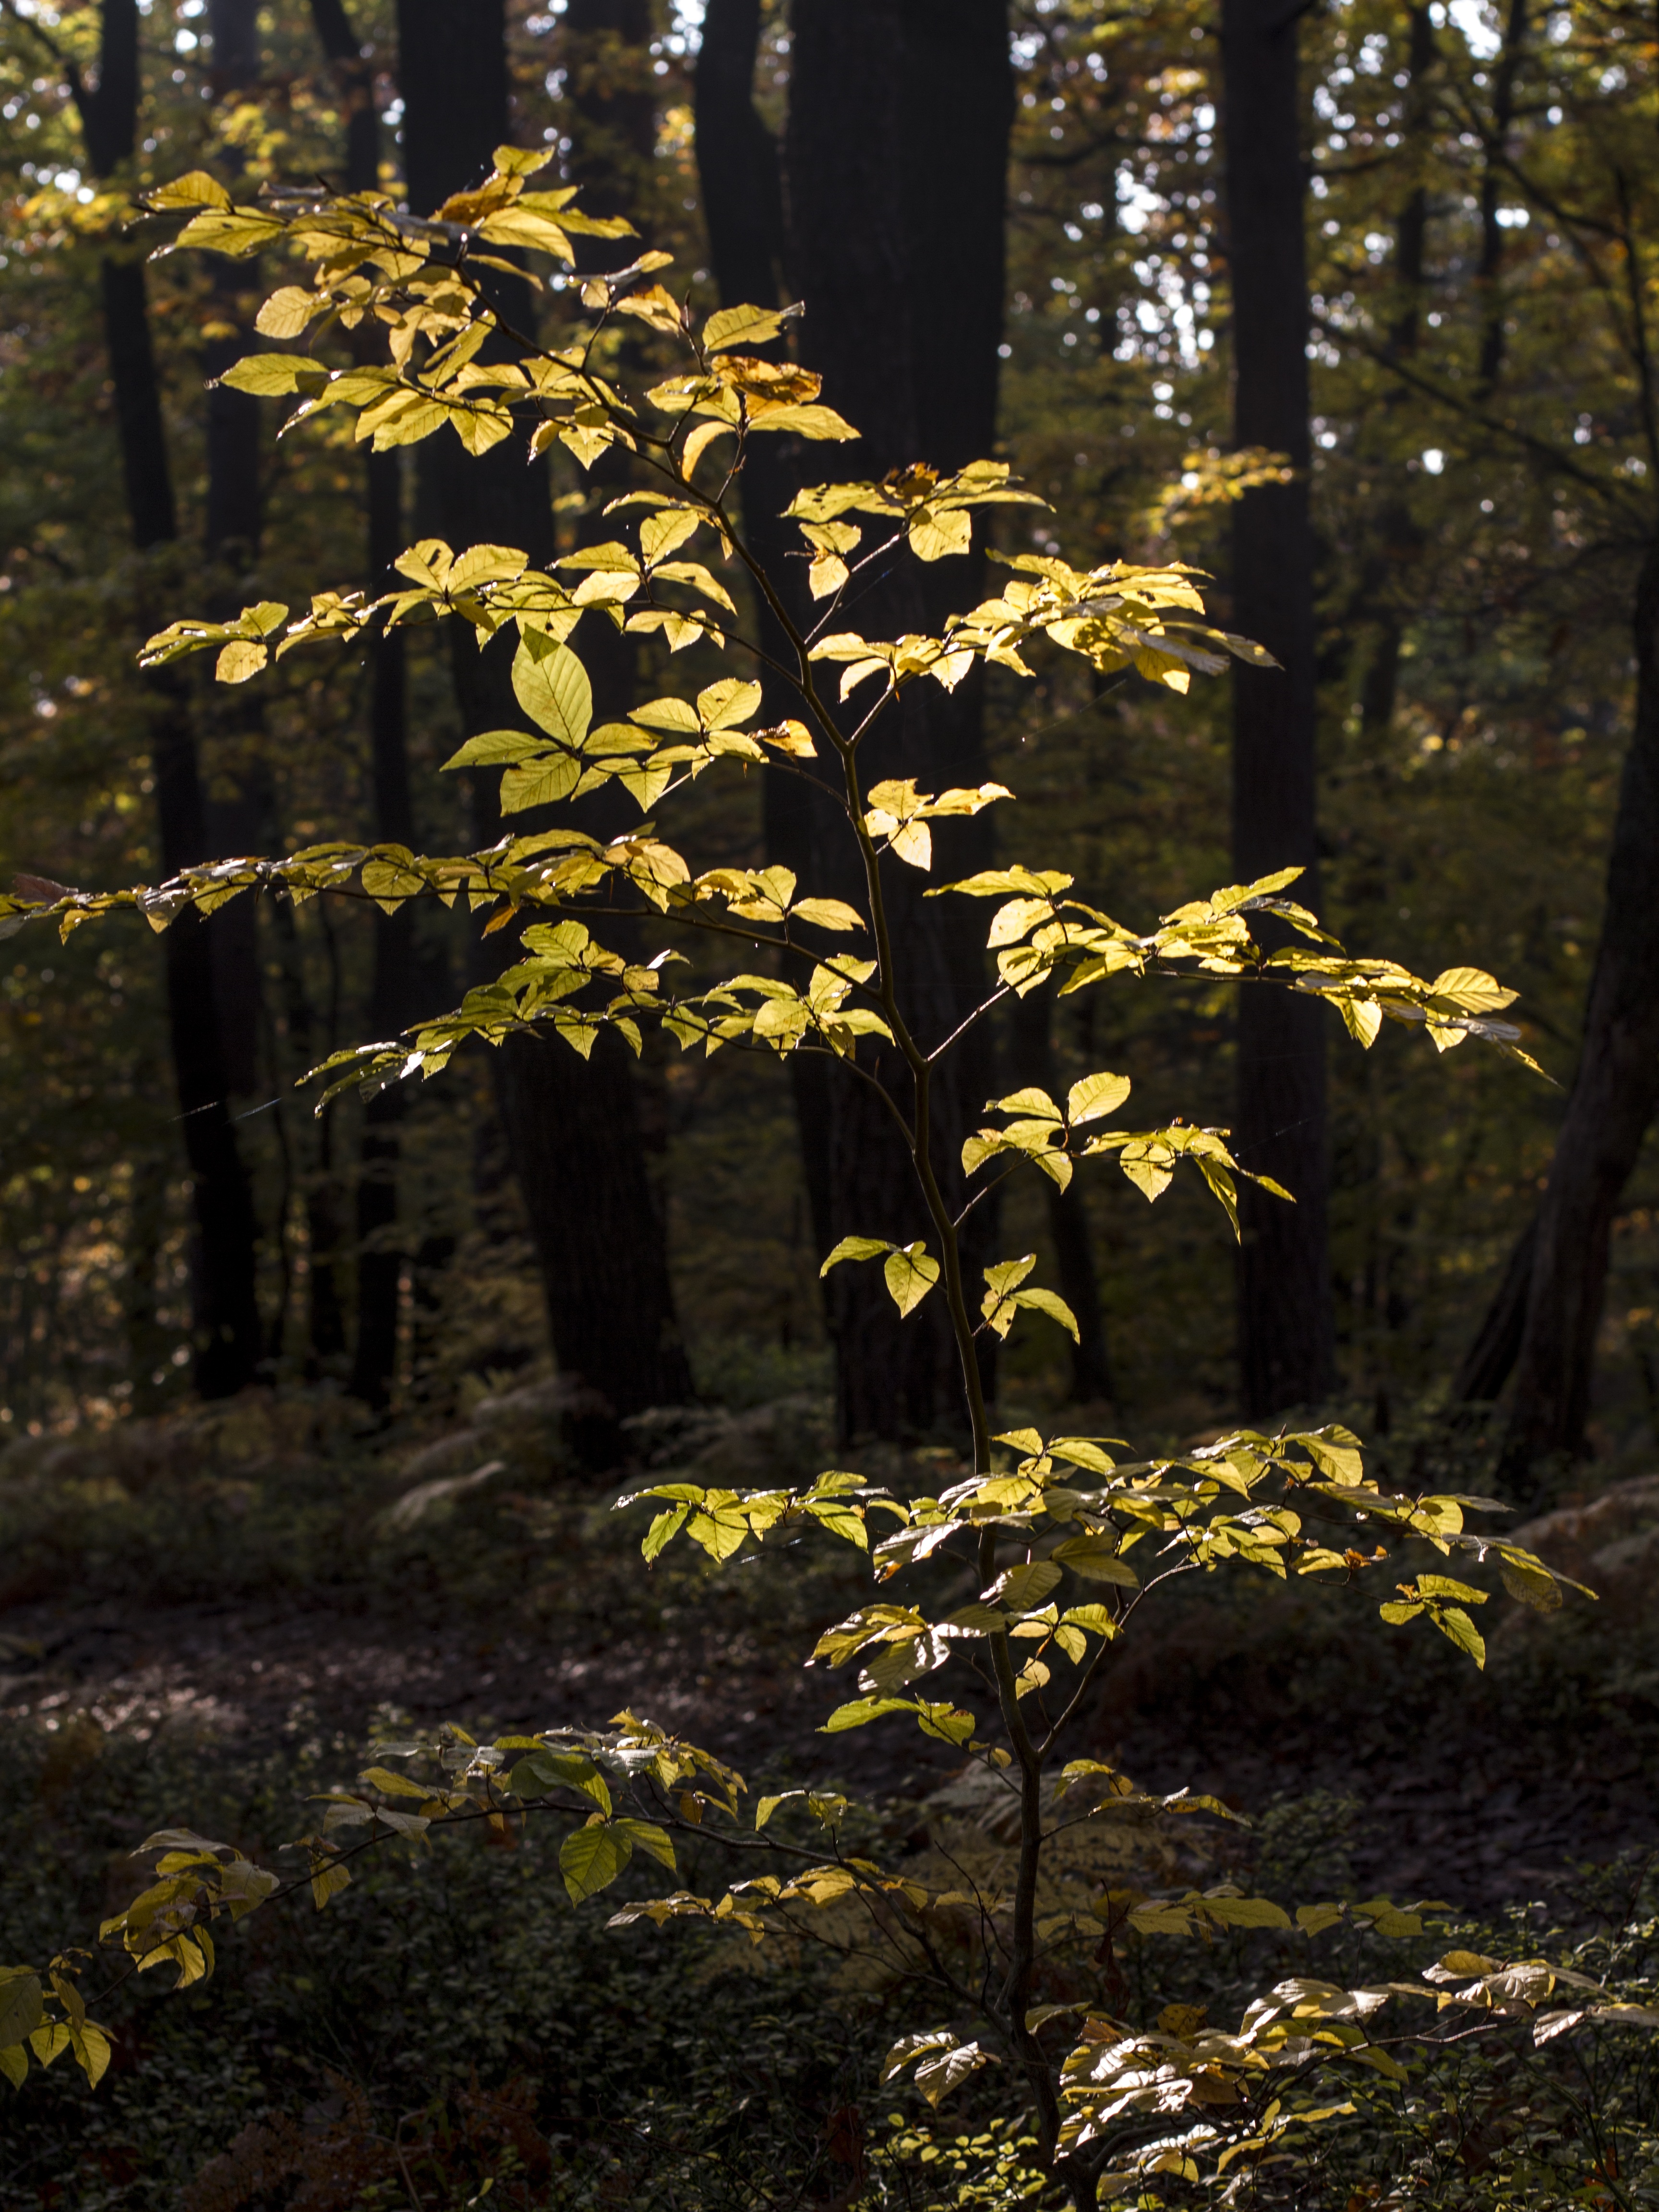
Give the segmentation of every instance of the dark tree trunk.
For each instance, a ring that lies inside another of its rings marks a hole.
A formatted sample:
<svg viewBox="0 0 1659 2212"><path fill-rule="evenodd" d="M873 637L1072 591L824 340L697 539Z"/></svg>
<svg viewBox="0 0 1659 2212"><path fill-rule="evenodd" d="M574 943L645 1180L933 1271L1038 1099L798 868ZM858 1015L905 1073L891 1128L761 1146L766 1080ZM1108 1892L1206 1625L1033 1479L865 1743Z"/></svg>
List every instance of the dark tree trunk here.
<svg viewBox="0 0 1659 2212"><path fill-rule="evenodd" d="M1297 472L1292 484L1253 489L1237 505L1232 538L1233 629L1266 646L1282 665L1277 672L1235 671L1232 852L1241 881L1294 864L1306 869L1296 895L1316 907L1315 639L1309 465L1304 188L1296 13L1276 0L1223 0L1223 36L1229 272L1232 299L1235 444L1287 453ZM1334 1332L1328 1246L1328 1182L1323 1011L1316 1002L1266 986L1240 993L1235 1148L1243 1166L1273 1177L1294 1194L1294 1206L1242 1186L1238 1311L1241 1387L1246 1411L1257 1416L1322 1399L1334 1384Z"/></svg>
<svg viewBox="0 0 1659 2212"><path fill-rule="evenodd" d="M1488 1405L1498 1397L1513 1370L1522 1343L1537 1232L1535 1215L1512 1248L1500 1286L1454 1377L1449 1397L1455 1406Z"/></svg>
<svg viewBox="0 0 1659 2212"><path fill-rule="evenodd" d="M690 1395L690 1376L673 1312L664 1230L647 1175L630 1063L620 1038L605 1037L586 1064L561 1042L525 1039L503 1048L495 1065L497 1098L541 1267L553 1344L562 1370L601 1394L617 1419ZM410 203L424 212L486 172L508 125L503 12L495 0L400 0L401 76ZM422 447L444 534L455 547L485 540L519 546L539 566L554 550L545 468L527 466L516 439L475 462L450 441ZM457 640L454 664L463 720L472 732L521 720L510 685L511 637L478 653L470 637ZM597 621L579 641L598 690L627 673ZM574 1440L590 1460L615 1454L615 1424L595 1419ZM527 288L501 279L506 311L522 325L532 311Z"/></svg>
<svg viewBox="0 0 1659 2212"><path fill-rule="evenodd" d="M1013 106L1005 6L987 0L796 0L786 166L790 268L807 301L801 352L825 376L827 398L863 432L858 446L836 453L833 472L875 476L920 459L948 470L990 452L995 433L1006 160ZM839 1420L844 1437L923 1431L953 1419L961 1398L953 1348L937 1300L898 1326L878 1278L849 1267L831 1275L828 1310L837 1358ZM808 1173L821 1207L820 1237L875 1232L902 1241L927 1233L912 1169L884 1112L863 1085L831 1080L803 1120L803 1142L823 1164ZM956 902L923 902L927 878L892 861L885 865L896 939L906 947L908 1017L928 1047L947 1036L986 988L981 926ZM930 684L911 693L862 765L866 776L913 775L924 789L983 778L982 690L973 681L949 697ZM886 579L857 602L856 621L876 634L934 629L952 605L972 603L982 565L980 554L924 570L902 557ZM988 1035L981 1027L935 1078L933 1158L947 1191L961 1194L959 1148L991 1088ZM856 855L844 823L824 805L805 825L814 888L856 890ZM990 821L981 817L935 839L934 881L983 866L990 854ZM971 1282L988 1257L995 1223L985 1206L972 1215L963 1249ZM890 1053L869 1058L879 1077L908 1093L902 1064Z"/></svg>
<svg viewBox="0 0 1659 2212"><path fill-rule="evenodd" d="M636 220L650 201L655 155L657 100L651 71L652 0L567 0L560 50L566 70L566 90L578 118L567 166L569 179L582 189L584 205L597 214L623 213Z"/></svg>
<svg viewBox="0 0 1659 2212"><path fill-rule="evenodd" d="M192 910L179 916L164 935L169 1024L196 1218L191 1272L196 1385L205 1399L231 1395L254 1379L263 1347L255 1286L258 1231L249 1183L229 1114L224 1053L217 1015L210 925ZM158 690L151 741L164 872L169 875L210 857L193 732L183 689Z"/></svg>
<svg viewBox="0 0 1659 2212"><path fill-rule="evenodd" d="M397 1366L399 1290L404 1259L396 1242L401 1123L406 1100L402 1086L394 1084L378 1094L365 1109L356 1200L356 1328L349 1386L351 1395L377 1411L388 1405ZM373 832L375 841L413 846L414 830L407 741L405 640L400 629L374 635L368 646ZM380 175L380 131L372 60L359 45L342 0L311 0L313 27L335 73L346 123L344 189L354 192L374 189ZM413 908L374 915L374 961L368 1020L376 1038L390 1038L419 1016L414 988ZM402 454L398 449L365 455L368 588L373 596L388 588L404 544ZM360 359L376 358L379 337L367 330L358 333Z"/></svg>
<svg viewBox="0 0 1659 2212"><path fill-rule="evenodd" d="M247 1179L228 1113L225 1059L215 997L209 927L191 913L174 922L163 939L169 1027L195 1219L191 1254L195 1383L205 1398L232 1395L254 1378L262 1347L256 1293L257 1229ZM170 542L176 536L176 515L142 262L112 253L100 265L102 302L131 530L140 551ZM162 670L146 679L161 860L167 873L209 857L204 805L187 694L174 672ZM99 83L94 92L73 81L91 168L102 180L134 152L140 88L137 0L104 0Z"/></svg>
<svg viewBox="0 0 1659 2212"><path fill-rule="evenodd" d="M761 27L761 0L708 0L696 71L696 144L705 222L721 305L779 305L787 291L784 201L779 147L754 106L753 84ZM803 452L795 441L773 437L750 441L739 489L745 537L770 575L781 583L799 621L811 617L800 564L786 557L800 548L799 533L782 514L803 482ZM797 1053L789 1064L814 1240L821 1254L833 1243L829 1182L828 1067L817 1057ZM813 869L812 827L819 803L803 779L774 770L763 778L763 831L769 862L785 864L804 880ZM787 636L757 592L750 618L766 652L786 666L790 659ZM765 675L764 717L774 722L797 710L799 702L786 685Z"/></svg>
<svg viewBox="0 0 1659 2212"><path fill-rule="evenodd" d="M214 381L257 343L252 325L258 281L255 264L214 255L209 261L215 318L224 334L208 339L201 356L206 392L204 549L216 580L206 598L210 615L223 620L238 612L260 550L263 520L260 401ZM258 852L273 835L270 774L264 753L263 700L256 692L209 685L201 731L223 798L208 799L206 830L214 856ZM232 1094L252 1094L259 1085L263 988L257 902L247 896L229 904L209 927L228 1085ZM210 84L221 99L256 83L259 71L257 0L210 0Z"/></svg>
<svg viewBox="0 0 1659 2212"><path fill-rule="evenodd" d="M1504 253L1505 233L1498 220L1502 197L1510 188L1508 143L1514 121L1516 87L1528 28L1528 0L1510 0L1504 40L1493 76L1492 117L1480 194L1481 252L1476 276L1477 292L1482 301L1482 336L1477 390L1483 399L1490 395L1499 379L1505 349L1504 304L1499 282Z"/></svg>
<svg viewBox="0 0 1659 2212"><path fill-rule="evenodd" d="M1499 1474L1516 1496L1526 1496L1534 1465L1552 1455L1577 1453L1583 1448L1614 1214L1659 1103L1659 901L1653 893L1659 866L1659 540L1657 536L1646 550L1636 590L1633 625L1638 676L1634 728L1622 775L1610 857L1601 933L1587 1003L1583 1049L1536 1221L1518 1357L1515 1399Z"/></svg>
<svg viewBox="0 0 1659 2212"><path fill-rule="evenodd" d="M1367 760L1376 757L1393 726L1406 614L1404 580L1421 550L1421 536L1405 500L1392 491L1381 505L1376 544L1364 568L1361 606L1377 608L1373 650L1361 683L1361 750ZM1410 191L1396 223L1395 272L1401 302L1389 332L1389 349L1395 359L1415 354L1419 342L1429 212L1427 186L1419 179ZM1431 118L1428 78L1437 54L1432 20L1426 5L1411 9L1404 133L1409 156L1425 161ZM1385 419L1406 397L1403 387L1396 387L1383 403Z"/></svg>
<svg viewBox="0 0 1659 2212"><path fill-rule="evenodd" d="M380 128L374 98L374 70L371 57L361 47L354 33L342 0L311 0L312 21L319 42L336 76L346 125L345 190L350 193L372 189L378 184L380 167Z"/></svg>

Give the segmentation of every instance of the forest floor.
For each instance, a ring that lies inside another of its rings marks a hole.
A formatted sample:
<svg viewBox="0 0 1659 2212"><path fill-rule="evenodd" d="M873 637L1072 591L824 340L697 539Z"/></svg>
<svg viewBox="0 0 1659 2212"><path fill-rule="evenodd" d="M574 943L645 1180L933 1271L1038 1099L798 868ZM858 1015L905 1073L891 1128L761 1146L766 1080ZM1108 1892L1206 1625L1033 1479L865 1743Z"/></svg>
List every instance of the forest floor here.
<svg viewBox="0 0 1659 2212"><path fill-rule="evenodd" d="M874 1800L921 1799L960 1764L951 1748L892 1724L829 1743L817 1733L832 1686L801 1663L817 1628L859 1601L866 1570L852 1553L815 1569L795 1594L734 1565L716 1599L703 1563L647 1575L603 1492L514 1490L538 1449L511 1421L476 1420L391 1463L391 1508L343 1519L328 1572L251 1589L248 1562L230 1564L242 1587L208 1596L210 1557L186 1574L93 1571L31 1600L25 1577L0 1618L0 1717L25 1725L88 1714L105 1732L181 1737L257 1756L310 1735L363 1743L378 1716L428 1729L449 1717L502 1731L599 1724L626 1707L713 1749L755 1777L847 1780ZM1610 1621L1540 1622L1519 1614L1498 1630L1492 1670L1483 1681L1366 1618L1322 1619L1267 1586L1253 1608L1188 1607L1100 1682L1079 1747L1118 1759L1147 1787L1203 1790L1248 1812L1292 1796L1348 1802L1354 1879L1370 1892L1435 1895L1477 1912L1553 1892L1571 1867L1659 1843L1659 1674L1652 1667L1659 1496L1643 1497L1634 1589L1627 1555ZM713 1416L688 1439L695 1457L769 1465L811 1449L813 1415L787 1401L738 1416ZM477 1475L429 1477L489 1449L502 1454L477 1498ZM282 1477L269 1451L242 1463L269 1492ZM401 1515L406 1549L389 1564L380 1556ZM185 1468L185 1504L216 1476Z"/></svg>
<svg viewBox="0 0 1659 2212"><path fill-rule="evenodd" d="M0 1964L82 1942L135 1891L134 1844L161 1825L187 1824L263 1854L307 1823L306 1802L353 1781L372 1741L457 1722L477 1735L600 1725L625 1706L735 1763L755 1793L815 1782L875 1804L881 1833L907 1850L950 1820L959 1754L895 1719L834 1738L817 1733L842 1683L801 1663L822 1628L868 1600L869 1562L817 1534L719 1567L682 1543L647 1570L616 1482L577 1476L562 1455L555 1383L471 1396L449 1418L364 1437L326 1394L257 1398L66 1438L21 1441L0 1458ZM147 1975L110 2002L117 2061L95 2097L64 2067L30 2072L0 2178L3 2212L240 2212L271 2204L270 2175L319 2212L397 2203L463 2207L491 2182L505 2210L758 2212L912 2204L918 2143L876 2078L903 1992L854 1994L812 1964L725 1960L696 1930L612 1932L565 1902L554 1833L527 1831L512 1851L452 1846L367 1868L337 1910L264 1914L222 1945L213 1992L175 2000ZM1260 1573L1182 1585L1097 1680L1073 1744L1163 1792L1191 1787L1258 1819L1192 1842L1193 1863L1291 1903L1331 1896L1445 1899L1459 1936L1484 1948L1596 1942L1614 1890L1619 1924L1651 1918L1640 1855L1659 1847L1659 1481L1624 1482L1547 1537L1610 1599L1542 1618L1498 1601L1483 1674L1439 1637L1385 1628L1365 1593L1285 1589ZM1317 2179L1301 2174L1296 2212L1344 2207L1384 2173L1418 2174L1411 2203L1467 2208L1468 2137L1498 2107L1480 2065L1437 2089L1433 2125L1363 2095ZM635 1432L633 1487L668 1478L769 1488L825 1465L826 1406L805 1391L763 1404L667 1415ZM1134 1954L1149 2019L1166 1974L1226 2012L1277 1971L1274 1936ZM1578 2167L1577 2109L1537 2066L1503 2090L1515 2136ZM1646 2075L1620 2073L1597 2091L1630 2158L1659 2161ZM854 1455L870 1474L912 1492L950 1480L949 1452ZM680 1875L696 1890L726 1879L716 1845L696 1844ZM954 1660L939 1688L983 1711L981 1686ZM1412 1971L1416 1954L1351 1971ZM957 2125L987 2124L970 2098Z"/></svg>

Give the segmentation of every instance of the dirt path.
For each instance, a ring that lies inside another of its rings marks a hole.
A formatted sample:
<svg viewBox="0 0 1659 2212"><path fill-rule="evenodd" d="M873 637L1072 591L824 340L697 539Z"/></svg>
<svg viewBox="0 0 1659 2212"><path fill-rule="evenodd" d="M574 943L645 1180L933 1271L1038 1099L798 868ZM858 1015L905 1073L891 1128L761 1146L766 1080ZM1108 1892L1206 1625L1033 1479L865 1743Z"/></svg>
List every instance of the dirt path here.
<svg viewBox="0 0 1659 2212"><path fill-rule="evenodd" d="M337 1731L360 1743L379 1708L392 1707L419 1728L455 1717L505 1731L603 1723L625 1706L729 1757L748 1774L823 1779L855 1773L861 1791L887 1796L921 1797L959 1762L954 1752L892 1724L847 1741L817 1735L828 1686L820 1674L755 1659L710 1672L696 1646L678 1635L575 1644L509 1629L495 1638L474 1626L400 1630L395 1620L353 1608L270 1603L175 1607L136 1614L116 1605L19 1607L0 1622L0 1712L19 1720L89 1711L103 1727L149 1740L161 1729L205 1735L252 1753ZM1207 1790L1246 1810L1321 1790L1361 1800L1353 1857L1360 1888L1405 1899L1431 1895L1481 1911L1553 1895L1571 1865L1659 1843L1659 1795L1639 1759L1581 1751L1547 1769L1500 1741L1419 1743L1369 1756L1332 1735L1266 1745L1236 1729L1178 1753L1144 1719L1114 1747L1147 1787Z"/></svg>

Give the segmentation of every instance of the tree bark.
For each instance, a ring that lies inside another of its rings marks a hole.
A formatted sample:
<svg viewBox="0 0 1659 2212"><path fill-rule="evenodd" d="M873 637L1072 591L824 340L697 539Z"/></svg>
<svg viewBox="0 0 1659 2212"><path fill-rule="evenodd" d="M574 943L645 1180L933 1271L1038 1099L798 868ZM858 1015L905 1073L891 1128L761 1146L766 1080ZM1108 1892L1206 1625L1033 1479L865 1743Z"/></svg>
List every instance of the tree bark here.
<svg viewBox="0 0 1659 2212"><path fill-rule="evenodd" d="M1583 1449L1614 1214L1659 1103L1659 902L1653 891L1659 865L1659 534L1646 548L1636 588L1633 617L1637 683L1634 727L1622 775L1610 856L1601 933L1587 1002L1583 1048L1535 1224L1513 1407L1499 1463L1499 1477L1518 1498L1527 1495L1539 1462Z"/></svg>
<svg viewBox="0 0 1659 2212"><path fill-rule="evenodd" d="M1253 489L1237 505L1232 535L1232 628L1267 647L1282 665L1273 672L1239 669L1233 675L1233 859L1241 881L1294 864L1305 869L1296 895L1317 907L1313 550L1310 516L1304 180L1296 15L1279 0L1224 0L1222 23L1229 270L1232 302L1235 444L1287 453L1297 471L1293 483ZM1263 986L1240 994L1235 1150L1247 1169L1271 1176L1294 1194L1294 1206L1243 1185L1237 1310L1241 1389L1246 1412L1256 1416L1322 1399L1334 1384L1334 1328L1328 1256L1323 1009L1285 990Z"/></svg>
<svg viewBox="0 0 1659 2212"><path fill-rule="evenodd" d="M346 124L344 189L352 193L375 188L380 172L380 125L374 100L374 70L372 58L357 42L342 0L310 0L313 25L337 80Z"/></svg>
<svg viewBox="0 0 1659 2212"><path fill-rule="evenodd" d="M1508 184L1508 143L1515 117L1516 87L1528 30L1528 0L1510 0L1504 40L1493 76L1492 119L1480 193L1481 252L1476 274L1477 292L1483 301L1482 336L1477 386L1478 397L1485 401L1498 382L1505 350L1504 302L1499 283L1506 237L1498 218L1501 197Z"/></svg>
<svg viewBox="0 0 1659 2212"><path fill-rule="evenodd" d="M787 291L786 228L780 148L754 106L753 84L762 22L760 0L708 0L695 77L696 149L711 258L721 305L778 306ZM750 441L738 489L746 539L800 622L809 619L811 606L799 560L799 535L782 514L804 481L799 441L771 436ZM834 1243L829 1176L828 1090L833 1073L820 1057L797 1052L788 1062L814 1243L823 1254ZM787 866L804 881L814 869L813 825L820 804L804 779L773 770L762 781L763 832L769 862ZM750 617L763 649L783 665L789 665L788 639L767 603L756 592ZM766 720L781 721L799 705L788 687L762 671ZM777 354L783 342L774 340L765 350Z"/></svg>
<svg viewBox="0 0 1659 2212"><path fill-rule="evenodd" d="M231 1395L254 1378L262 1348L256 1290L257 1230L250 1189L228 1106L225 1057L215 998L210 928L192 912L174 921L163 940L169 1028L185 1153L191 1175L194 1226L190 1251L195 1386L204 1398ZM134 546L141 552L175 538L177 524L143 262L112 252L100 264L100 289L129 519ZM168 873L209 858L204 805L187 693L175 672L163 670L145 678L162 866ZM71 83L93 173L105 181L134 154L141 87L137 0L103 0L99 82L92 91L72 71Z"/></svg>
<svg viewBox="0 0 1659 2212"><path fill-rule="evenodd" d="M378 1412L388 1405L397 1366L399 1288L404 1257L396 1243L400 1153L399 1128L406 1103L402 1085L390 1085L365 1107L356 1198L356 1336L349 1387L352 1395ZM374 836L376 842L414 845L414 826L408 754L405 640L400 629L378 632L368 645ZM313 27L336 77L346 123L344 189L350 193L373 190L380 181L380 149L373 60L359 44L342 0L310 0ZM369 1021L376 1037L391 1037L419 1016L414 986L414 909L405 905L392 914L375 913ZM402 454L397 450L365 455L368 588L372 596L388 589L404 545ZM364 331L359 357L372 359L379 340Z"/></svg>
<svg viewBox="0 0 1659 2212"><path fill-rule="evenodd" d="M216 580L206 597L209 614L223 620L236 614L259 553L263 526L262 426L259 400L216 381L256 343L251 311L258 281L255 264L215 255L209 258L215 321L222 331L204 343L200 361L206 383L204 549ZM225 797L207 799L206 827L215 857L257 852L273 836L271 777L264 753L263 699L256 693L210 685L202 720L203 735ZM232 1094L252 1094L259 1085L263 986L257 902L243 896L214 919L209 933L228 1084ZM259 66L257 0L209 0L210 83L222 100L258 82Z"/></svg>
<svg viewBox="0 0 1659 2212"><path fill-rule="evenodd" d="M495 1067L497 1099L539 1261L553 1345L561 1369L601 1395L617 1419L690 1395L690 1376L674 1314L664 1229L647 1173L631 1067L620 1038L605 1037L586 1064L562 1043L523 1038L503 1048ZM499 0L399 0L406 165L410 204L426 211L484 173L508 125L503 12ZM545 467L528 466L516 439L472 461L449 441L422 447L445 535L455 547L487 540L515 545L542 566L555 550ZM454 664L462 717L470 732L521 719L510 684L511 638L478 652L468 637L457 641ZM628 675L596 619L579 642L598 691ZM587 1419L573 1439L589 1462L613 1458L617 1443L614 1420ZM501 278L502 295L520 326L532 311L528 289Z"/></svg>
<svg viewBox="0 0 1659 2212"><path fill-rule="evenodd" d="M800 351L825 376L827 398L862 431L859 445L837 451L835 473L876 476L920 459L947 471L990 453L994 437L1003 289L1006 172L1014 100L1003 0L796 0L785 169L790 264L808 307ZM959 1419L960 1379L946 1317L936 1300L897 1327L878 1279L848 1267L831 1275L827 1306L836 1354L839 1422L844 1437L924 1432ZM845 1077L828 1083L802 1138L821 1150L822 1238L877 1232L902 1242L927 1233L913 1169L885 1111L866 1086ZM923 901L927 878L890 861L894 936L905 947L909 1019L929 1047L943 1041L984 994L987 975L979 924L956 902ZM929 684L907 695L860 763L866 778L911 774L925 789L983 779L982 687L972 680L949 696ZM856 621L878 634L934 629L953 605L972 603L983 562L979 552L930 571L903 559L856 603ZM961 1204L960 1147L991 1089L989 1033L981 1024L941 1067L934 1088L933 1159L945 1189ZM856 893L854 848L845 826L826 805L805 824L814 887ZM971 871L989 860L991 826L987 817L948 824L935 840L934 880ZM964 1263L975 1272L988 1258L995 1220L986 1205L969 1218ZM905 1082L897 1055L871 1053L866 1064L883 1081Z"/></svg>

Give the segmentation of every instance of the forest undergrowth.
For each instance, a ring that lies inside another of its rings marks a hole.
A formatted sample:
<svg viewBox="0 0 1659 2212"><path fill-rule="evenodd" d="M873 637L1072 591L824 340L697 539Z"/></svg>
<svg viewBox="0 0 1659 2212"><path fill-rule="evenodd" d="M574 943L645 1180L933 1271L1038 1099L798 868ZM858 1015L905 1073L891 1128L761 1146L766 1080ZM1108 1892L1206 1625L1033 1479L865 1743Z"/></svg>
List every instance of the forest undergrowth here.
<svg viewBox="0 0 1659 2212"><path fill-rule="evenodd" d="M154 1826L181 1820L262 1856L304 1826L307 1796L349 1782L372 1741L444 1714L476 1727L602 1723L623 1703L731 1752L754 1790L839 1783L841 1747L816 1735L823 1694L799 1663L825 1609L857 1602L865 1570L823 1544L728 1571L670 1554L645 1573L612 1486L574 1478L562 1454L556 1381L470 1392L439 1433L356 1434L332 1398L299 1392L15 1446L0 1462L1 1668L7 1772L0 1918L20 1952L91 1936L131 1887L129 1851ZM289 1903L225 1941L211 1998L130 1983L101 2012L118 2032L110 2076L95 2095L65 2068L36 2071L7 2109L0 2204L72 2212L351 2212L381 2206L636 2207L677 2212L867 2212L1042 2201L993 2089L963 2093L945 2134L923 2135L878 2067L908 2020L903 1988L849 1978L828 1954L770 1956L712 1930L607 1930L567 1905L550 1837L529 1820L493 1838L360 1872L322 1943L310 1908ZM1517 1621L1444 1719L1455 1663L1328 1594L1280 1593L1262 1577L1250 1596L1195 1594L1100 1685L1093 1737L1151 1787L1217 1791L1255 1824L1178 1842L1156 1822L1127 1836L1121 1876L1142 1891L1246 1876L1255 1895L1445 1899L1427 1935L1398 1942L1345 1929L1317 1940L1236 1929L1214 1943L1121 1936L1121 2010L1152 2026L1176 1982L1223 2017L1279 1975L1407 1979L1451 1942L1493 1960L1549 1954L1650 2004L1659 1970L1651 1781L1659 1762L1659 1627L1621 1601ZM1613 2031L1534 2050L1518 2023L1510 2045L1482 2045L1353 2093L1352 2112L1254 2175L1252 2203L1324 2208L1632 2206L1659 2203L1659 2087L1646 2039ZM808 1361L729 1386L736 1402L648 1417L630 1433L640 1462L734 1482L789 1479L819 1462L829 1418L820 1378ZM945 1747L893 1740L860 1820L889 1854L994 1850ZM902 1490L937 1480L950 1448L880 1452L882 1477ZM684 1869L693 1889L722 1881L712 1845ZM1461 1448L1401 1424L1402 1453ZM1150 2189L1146 2204L1189 2202L1178 2179Z"/></svg>

